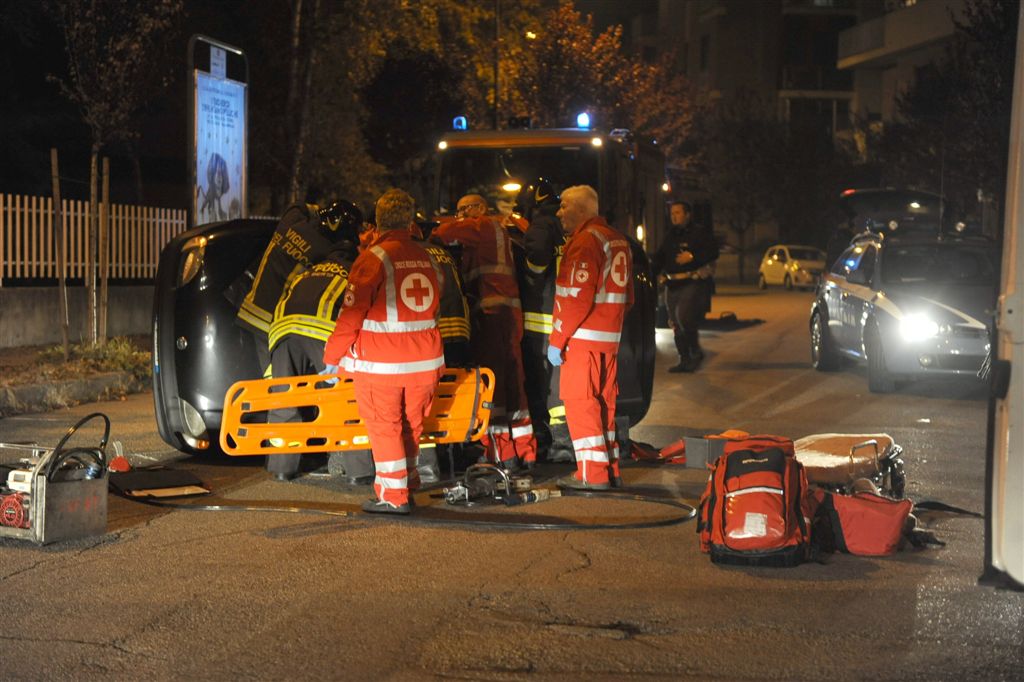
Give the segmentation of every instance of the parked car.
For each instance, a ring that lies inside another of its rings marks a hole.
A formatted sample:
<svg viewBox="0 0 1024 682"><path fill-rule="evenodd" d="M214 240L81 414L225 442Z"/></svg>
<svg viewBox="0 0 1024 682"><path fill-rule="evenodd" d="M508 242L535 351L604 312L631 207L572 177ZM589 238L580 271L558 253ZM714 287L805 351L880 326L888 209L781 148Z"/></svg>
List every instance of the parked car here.
<svg viewBox="0 0 1024 682"><path fill-rule="evenodd" d="M932 376L977 374L988 353L992 313L997 295L997 253L990 239L944 235L932 229L897 232L900 220L891 217L886 223L889 233L865 232L853 239L817 288L809 319L812 365L820 371L835 370L844 356L867 362L869 389L873 392L892 392L899 380Z"/></svg>
<svg viewBox="0 0 1024 682"><path fill-rule="evenodd" d="M277 225L273 220L241 219L199 226L172 239L162 251L155 285L153 323L153 390L158 430L163 440L176 449L195 454L217 450L225 392L236 381L261 378L254 338L235 323L236 312L248 289L259 260ZM619 357L619 394L616 408L622 419L620 430L636 424L645 416L652 396L655 349L654 318L656 291L649 275L649 262L641 246L632 238L635 303L625 319Z"/></svg>
<svg viewBox="0 0 1024 682"><path fill-rule="evenodd" d="M766 289L768 285L781 285L790 290L796 287L815 287L826 265L824 252L816 247L801 245L774 245L767 249L760 263L758 285L760 289Z"/></svg>

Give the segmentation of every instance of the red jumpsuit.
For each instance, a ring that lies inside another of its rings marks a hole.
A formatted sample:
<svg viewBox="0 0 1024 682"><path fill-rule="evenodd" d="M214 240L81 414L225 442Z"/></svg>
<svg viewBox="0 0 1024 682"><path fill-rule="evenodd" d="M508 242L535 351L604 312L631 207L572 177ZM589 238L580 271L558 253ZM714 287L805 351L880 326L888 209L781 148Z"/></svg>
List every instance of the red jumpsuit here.
<svg viewBox="0 0 1024 682"><path fill-rule="evenodd" d="M577 461L577 478L592 484L609 484L610 476L618 477L618 446L615 429L615 412L617 392L617 355L624 316L633 299L631 249L626 239L598 216L584 223L570 236L557 276L553 320L549 343L564 352L564 361L560 375L560 395L565 405L566 419Z"/></svg>
<svg viewBox="0 0 1024 682"><path fill-rule="evenodd" d="M510 237L498 221L490 217L462 219L440 225L434 232L434 237L447 245L462 245L461 270L465 292L471 306L472 352L475 363L493 370L495 374L494 404L487 434L483 438L489 460L512 464L517 456L524 464L536 461L536 445L525 392L521 347L523 321Z"/></svg>
<svg viewBox="0 0 1024 682"><path fill-rule="evenodd" d="M408 503L409 490L418 488L419 476L416 467L418 444L424 418L429 414L434 393L444 367L442 344L436 321L441 289L440 278L428 254L414 242L409 232L403 229L384 232L363 251L353 264L342 310L324 351L324 364L341 366L354 380L357 406L368 433L376 470L374 489L378 499L397 506Z"/></svg>

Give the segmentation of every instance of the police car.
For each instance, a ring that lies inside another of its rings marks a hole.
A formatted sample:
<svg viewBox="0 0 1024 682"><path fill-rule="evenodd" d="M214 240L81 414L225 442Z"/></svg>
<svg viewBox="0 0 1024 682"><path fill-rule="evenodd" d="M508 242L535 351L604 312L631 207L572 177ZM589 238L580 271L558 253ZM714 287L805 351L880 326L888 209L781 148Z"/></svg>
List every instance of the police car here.
<svg viewBox="0 0 1024 682"><path fill-rule="evenodd" d="M873 229L855 237L818 285L810 316L811 355L814 368L824 371L836 369L844 357L867 362L868 385L871 392L892 392L899 380L944 375L977 375L987 355L997 287L997 258L994 246L988 239L941 232L936 224L908 221L901 227L900 218L891 215L883 223L872 223Z"/></svg>

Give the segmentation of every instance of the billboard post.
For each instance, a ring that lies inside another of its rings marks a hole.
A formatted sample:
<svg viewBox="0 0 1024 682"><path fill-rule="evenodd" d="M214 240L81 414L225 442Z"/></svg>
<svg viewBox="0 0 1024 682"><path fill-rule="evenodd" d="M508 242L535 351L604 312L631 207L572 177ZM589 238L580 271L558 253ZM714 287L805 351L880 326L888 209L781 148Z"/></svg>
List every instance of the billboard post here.
<svg viewBox="0 0 1024 682"><path fill-rule="evenodd" d="M188 157L190 181L189 224L194 225L248 217L247 162L248 62L243 50L201 35L195 35L190 39L188 51L189 117L191 152Z"/></svg>

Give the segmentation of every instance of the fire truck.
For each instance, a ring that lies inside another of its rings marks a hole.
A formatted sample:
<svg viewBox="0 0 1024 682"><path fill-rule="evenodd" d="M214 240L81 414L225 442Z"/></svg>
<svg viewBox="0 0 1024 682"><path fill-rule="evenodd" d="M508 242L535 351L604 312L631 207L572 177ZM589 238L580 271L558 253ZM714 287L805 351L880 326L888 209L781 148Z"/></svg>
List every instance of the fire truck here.
<svg viewBox="0 0 1024 682"><path fill-rule="evenodd" d="M655 142L621 129L603 132L586 128L566 129L516 129L492 131L454 130L442 136L437 145L436 181L429 208L440 222L453 216L459 197L471 193L483 195L502 214L512 211L519 189L543 177L559 192L572 185L590 185L598 192L600 213L630 241L632 247L635 303L625 318L619 354L618 428L623 432L640 421L650 405L655 357L655 316L658 290L650 274L647 246L659 244L667 227L665 207L669 189L664 155ZM557 402L557 385L551 387L552 400Z"/></svg>

